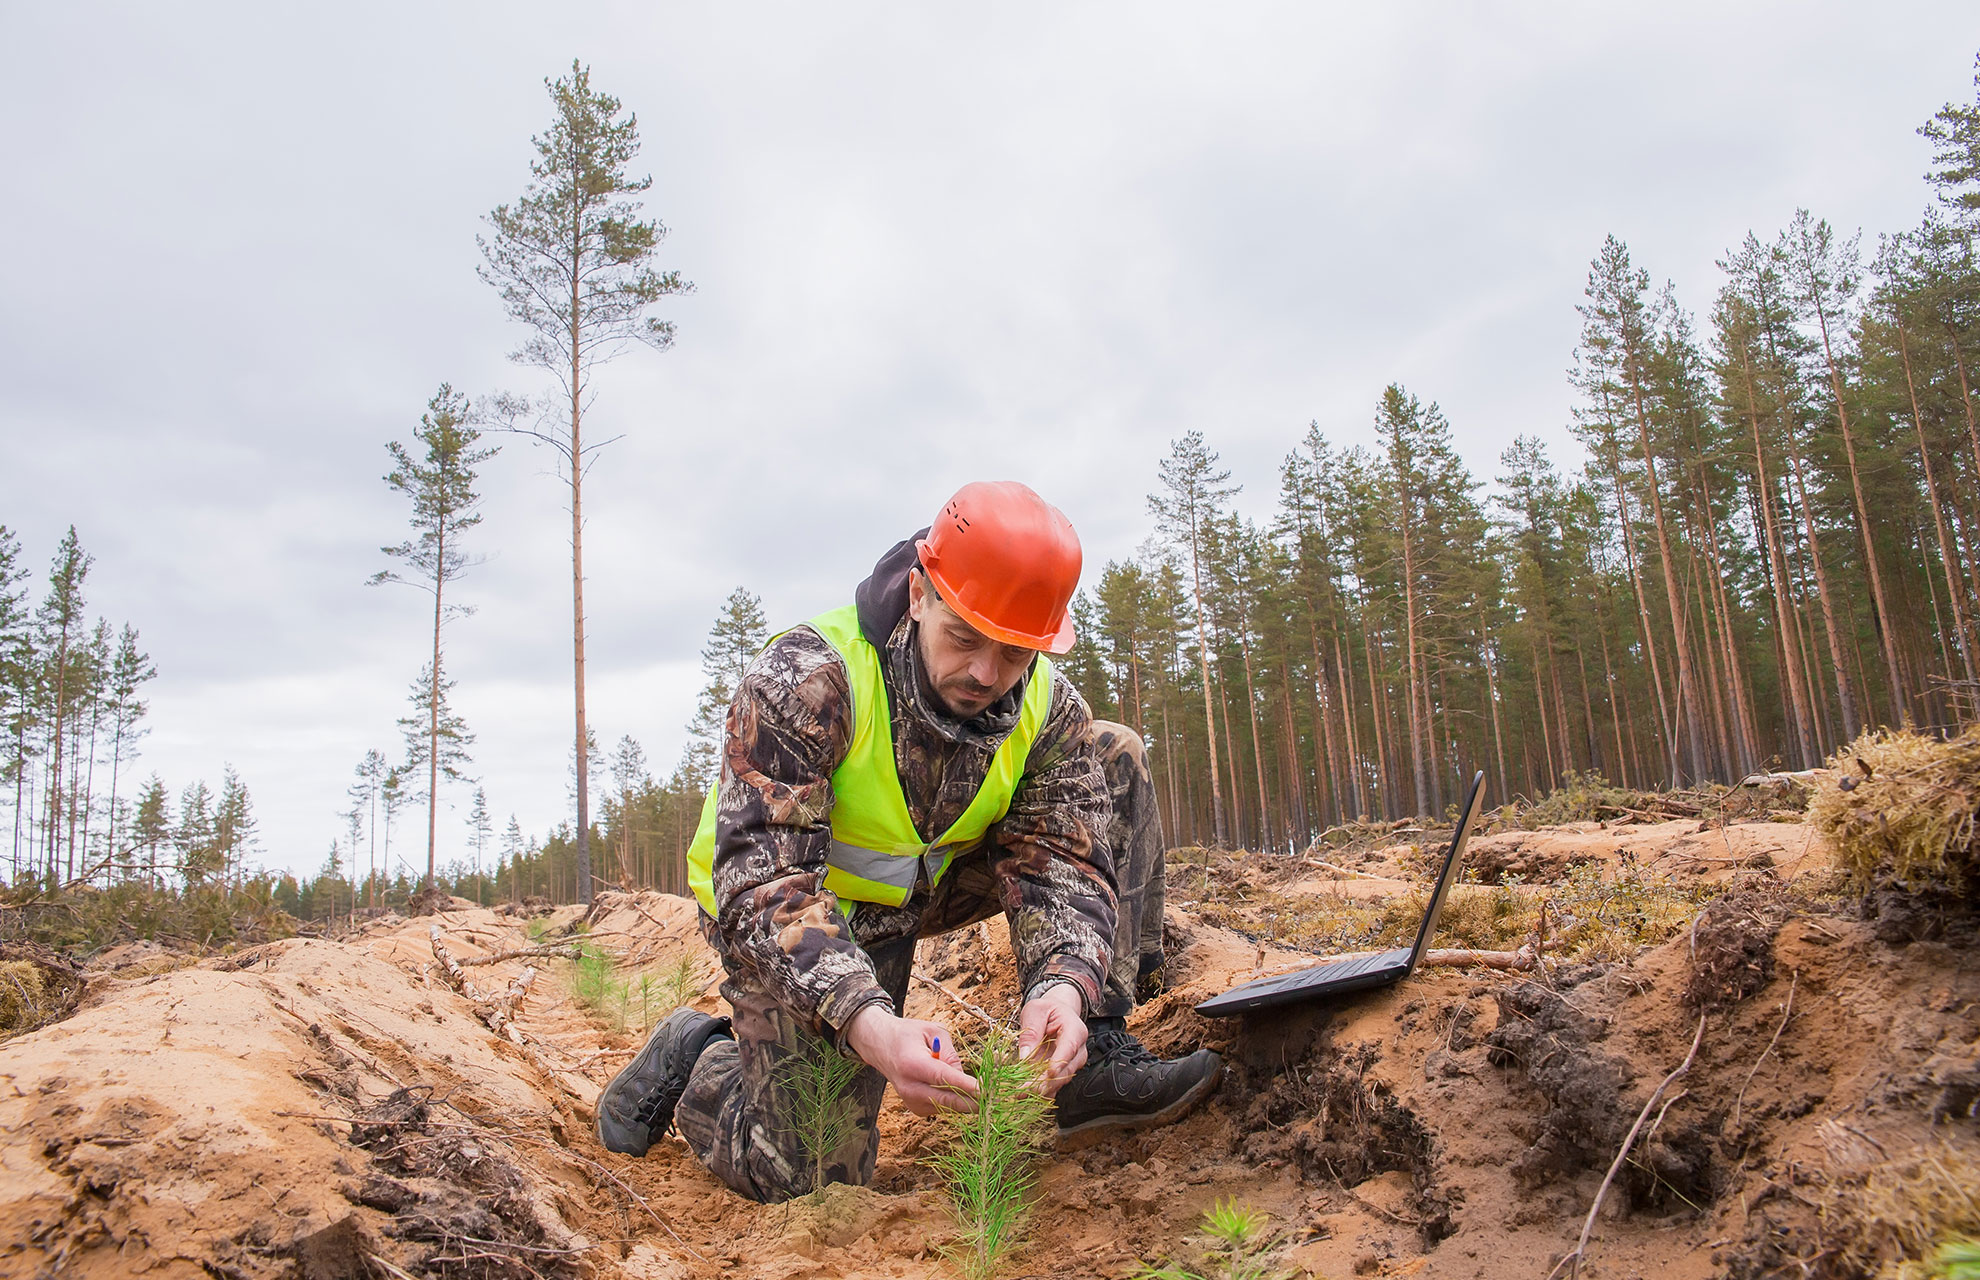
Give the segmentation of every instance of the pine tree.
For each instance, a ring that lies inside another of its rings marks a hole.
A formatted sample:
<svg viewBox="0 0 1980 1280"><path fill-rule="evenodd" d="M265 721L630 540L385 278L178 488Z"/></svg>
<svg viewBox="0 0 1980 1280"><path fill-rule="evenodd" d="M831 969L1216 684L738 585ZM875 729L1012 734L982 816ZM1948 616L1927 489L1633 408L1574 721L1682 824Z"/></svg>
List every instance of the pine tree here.
<svg viewBox="0 0 1980 1280"><path fill-rule="evenodd" d="M651 785L643 749L631 735L623 735L613 752L610 765L613 781L618 793L615 817L617 829L619 861L622 876L629 884L636 879L635 806L637 797Z"/></svg>
<svg viewBox="0 0 1980 1280"><path fill-rule="evenodd" d="M1980 226L1980 56L1976 56L1974 82L1976 91L1974 103L1964 106L1948 103L1917 131L1934 145L1934 168L1926 176L1941 200L1968 227Z"/></svg>
<svg viewBox="0 0 1980 1280"><path fill-rule="evenodd" d="M492 820L488 810L484 787L476 786L468 819L472 847L475 852L475 880L477 905L483 905L483 866L488 842L492 832Z"/></svg>
<svg viewBox="0 0 1980 1280"><path fill-rule="evenodd" d="M435 886L437 834L433 816L437 811L437 792L440 779L458 783L467 779L465 768L471 761L470 748L475 740L463 717L452 708L451 695L456 683L429 663L409 689L410 713L398 720L407 755L402 770L409 780L425 774L429 843L423 887L430 889Z"/></svg>
<svg viewBox="0 0 1980 1280"><path fill-rule="evenodd" d="M405 566L407 574L388 569L373 575L372 583L403 582L429 592L434 600L431 655L424 676L428 686L422 696L427 743L414 754L428 766L428 850L426 888L433 888L436 858L438 781L451 752L442 743L444 706L442 633L447 619L470 612L469 608L446 600L446 586L480 559L468 555L461 544L464 533L481 522L474 485L477 467L495 455L496 449L476 449L479 433L470 423L472 404L443 383L428 405L415 437L425 450L422 458L395 440L386 445L396 465L385 477L388 486L412 498L414 539L382 550ZM457 739L461 726L452 726Z"/></svg>
<svg viewBox="0 0 1980 1280"><path fill-rule="evenodd" d="M1672 785L1704 776L1706 766L1692 651L1686 632L1676 564L1652 439L1650 370L1658 319L1648 299L1649 273L1632 265L1626 246L1610 235L1590 268L1584 306L1579 385L1590 402L1587 421L1593 419L1603 461L1614 483L1626 554L1634 556L1625 483L1622 432L1632 432L1643 467L1642 490L1651 512L1677 670L1676 706L1661 709ZM1652 620L1639 576L1637 590L1644 645L1663 700ZM1680 764L1680 742L1686 752Z"/></svg>
<svg viewBox="0 0 1980 1280"><path fill-rule="evenodd" d="M46 798L42 809L44 825L43 851L48 877L56 878L63 849L61 838L65 808L63 795L65 756L65 731L71 731L83 686L79 661L85 641L83 585L94 559L82 550L73 524L58 546L49 577L49 591L35 615L36 645L46 669L42 681L49 703L48 717ZM68 873L73 876L73 847L68 852Z"/></svg>
<svg viewBox="0 0 1980 1280"><path fill-rule="evenodd" d="M1159 464L1159 474L1167 496L1149 495L1149 508L1173 546L1188 555L1194 606L1207 742L1213 831L1220 846L1230 842L1218 762L1216 722L1213 710L1210 668L1210 625L1203 594L1203 548L1208 529L1220 514L1223 505L1240 487L1229 484L1230 472L1217 469L1218 455L1206 448L1201 433L1192 431L1171 442L1171 456Z"/></svg>
<svg viewBox="0 0 1980 1280"><path fill-rule="evenodd" d="M25 584L31 573L21 561L19 535L0 524L0 732L6 736L0 753L0 785L12 790L11 880L19 881L23 871L21 853L24 831L29 753L28 734L33 721L35 673L32 621Z"/></svg>
<svg viewBox="0 0 1980 1280"><path fill-rule="evenodd" d="M1805 209L1797 210L1792 227L1783 236L1784 256L1801 306L1816 320L1832 401L1843 444L1865 565L1886 666L1894 720L1908 722L1906 688L1899 669L1894 618L1888 604L1880 561L1873 538L1841 366L1843 357L1837 346L1846 311L1861 281L1857 236L1838 244L1826 220L1816 220Z"/></svg>
<svg viewBox="0 0 1980 1280"><path fill-rule="evenodd" d="M509 871L513 899L519 903L522 896L518 863L525 849L524 837L516 816L512 813L503 834L499 866L505 866Z"/></svg>
<svg viewBox="0 0 1980 1280"><path fill-rule="evenodd" d="M729 708L748 665L767 643L767 630L759 597L738 586L725 601L700 655L705 682L697 703L696 713L688 726L687 780L697 792L705 792L719 777L719 756Z"/></svg>
<svg viewBox="0 0 1980 1280"><path fill-rule="evenodd" d="M168 793L162 781L154 773L140 792L133 819L133 834L134 848L144 850L148 881L152 889L159 889L158 853L173 840L175 827Z"/></svg>
<svg viewBox="0 0 1980 1280"><path fill-rule="evenodd" d="M141 725L149 705L138 696L144 684L156 677L156 669L149 657L137 648L138 633L127 623L122 629L109 673L112 738L111 787L108 808L108 843L114 853L117 847L120 817L117 795L118 783L127 754L148 731Z"/></svg>
<svg viewBox="0 0 1980 1280"><path fill-rule="evenodd" d="M346 793L353 805L351 812L361 817L367 840L367 859L365 871L366 901L367 908L375 908L378 877L378 808L388 765L384 754L371 748L356 767L354 780ZM352 852L353 870L355 875L356 848L354 843Z"/></svg>
<svg viewBox="0 0 1980 1280"><path fill-rule="evenodd" d="M499 291L508 315L528 327L530 335L511 358L549 373L561 387L561 400L546 402L539 413L524 401L506 400L498 410L512 428L550 447L558 458L571 492L575 717L574 755L588 743L585 695L585 633L582 481L597 443L586 445L582 430L594 369L636 340L662 352L674 342L674 324L646 314L661 298L693 291L677 272L657 272L651 263L667 228L656 219L642 219L639 196L651 186L651 178L630 178L626 170L639 148L636 116L624 115L619 100L591 89L589 69L574 61L569 77L546 83L556 114L549 130L531 139L539 156L531 165L531 181L518 202L499 206L487 216L494 239L476 238L485 259L479 275ZM580 901L591 901L588 780L579 775L576 822Z"/></svg>
<svg viewBox="0 0 1980 1280"><path fill-rule="evenodd" d="M173 840L179 860L179 869L187 888L199 888L224 869L218 859L215 838L212 793L204 781L195 781L181 791L178 819L173 832Z"/></svg>
<svg viewBox="0 0 1980 1280"><path fill-rule="evenodd" d="M213 812L212 831L214 857L221 875L229 880L237 890L244 875L244 858L255 845L258 825L248 790L230 763L224 766L221 790Z"/></svg>

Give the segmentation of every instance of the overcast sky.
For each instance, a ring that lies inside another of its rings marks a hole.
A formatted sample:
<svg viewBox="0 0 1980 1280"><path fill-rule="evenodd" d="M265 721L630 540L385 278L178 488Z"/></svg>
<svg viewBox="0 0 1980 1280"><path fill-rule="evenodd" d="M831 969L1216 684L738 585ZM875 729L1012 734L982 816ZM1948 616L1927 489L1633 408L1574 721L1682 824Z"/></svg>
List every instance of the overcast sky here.
<svg viewBox="0 0 1980 1280"><path fill-rule="evenodd" d="M549 108L543 84L578 58L639 117L650 210L672 229L659 258L699 287L660 309L680 327L673 352L630 351L600 375L591 437L620 434L586 484L591 719L604 745L632 733L664 774L680 754L705 634L727 592L746 584L776 624L843 602L877 555L971 478L1021 478L1061 507L1083 535L1089 583L1149 535L1146 499L1171 439L1198 428L1243 484L1246 510L1269 513L1280 461L1313 419L1337 443L1367 443L1375 400L1390 380L1444 407L1473 472L1488 479L1515 434L1538 433L1573 467L1567 379L1588 262L1610 232L1702 314L1718 284L1713 261L1750 229L1770 237L1801 205L1870 240L1912 224L1928 200L1918 125L1947 100L1970 101L1980 9L1958 4L1600 5L375 5L0 5L0 522L19 533L38 581L68 524L91 553L90 612L137 626L160 671L135 781L155 770L173 790L233 763L255 796L268 866L312 869L324 861L354 764L373 746L391 755L431 620L415 590L364 585L406 533L407 503L380 479L434 390L543 392L543 377L504 359L521 337L475 272L482 215L520 193ZM449 628L449 659L492 810L541 835L565 814L571 715L568 515L548 457L514 442L484 469L483 563L458 590L479 612ZM466 792L441 816L442 860L465 851Z"/></svg>

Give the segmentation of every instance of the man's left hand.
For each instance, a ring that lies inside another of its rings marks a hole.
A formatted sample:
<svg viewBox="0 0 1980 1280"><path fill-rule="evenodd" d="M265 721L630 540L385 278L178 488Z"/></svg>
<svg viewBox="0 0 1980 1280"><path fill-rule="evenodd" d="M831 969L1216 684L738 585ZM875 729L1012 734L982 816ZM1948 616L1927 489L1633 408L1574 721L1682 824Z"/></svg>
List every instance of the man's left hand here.
<svg viewBox="0 0 1980 1280"><path fill-rule="evenodd" d="M1018 1046L1020 1060L1028 1060L1036 1056L1043 1046L1049 1045L1050 1053L1040 1083L1041 1092L1052 1097L1086 1062L1087 1027L1083 1017L1083 1003L1079 989L1069 982L1054 982L1023 1006L1020 1016Z"/></svg>

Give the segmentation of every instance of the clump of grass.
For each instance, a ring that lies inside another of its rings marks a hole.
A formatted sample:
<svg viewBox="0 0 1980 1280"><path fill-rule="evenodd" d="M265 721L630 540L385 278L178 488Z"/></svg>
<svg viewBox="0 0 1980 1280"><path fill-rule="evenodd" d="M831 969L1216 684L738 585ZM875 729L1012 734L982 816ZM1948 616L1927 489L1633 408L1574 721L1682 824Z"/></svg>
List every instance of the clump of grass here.
<svg viewBox="0 0 1980 1280"><path fill-rule="evenodd" d="M1834 777L1820 785L1809 808L1808 821L1831 841L1837 863L1859 892L1887 885L1911 892L1938 890L1963 893L1980 862L1980 727L1952 740L1940 742L1909 731L1877 731L1865 734L1830 759Z"/></svg>
<svg viewBox="0 0 1980 1280"><path fill-rule="evenodd" d="M1207 1242L1195 1270L1173 1262L1161 1268L1145 1266L1135 1275L1135 1280L1272 1280L1285 1274L1265 1258L1275 1240L1266 1231L1269 1216L1232 1198L1219 1201L1201 1217L1197 1234Z"/></svg>
<svg viewBox="0 0 1980 1280"><path fill-rule="evenodd" d="M823 1040L812 1039L804 1050L786 1057L775 1070L780 1082L790 1097L789 1132L793 1133L812 1165L812 1191L817 1191L825 1185L827 1163L860 1128L860 1118L849 1091L863 1068L863 1063L842 1053Z"/></svg>
<svg viewBox="0 0 1980 1280"><path fill-rule="evenodd" d="M37 1026L43 1015L46 990L40 967L27 960L0 961L0 1040Z"/></svg>
<svg viewBox="0 0 1980 1280"><path fill-rule="evenodd" d="M1035 1157L1048 1138L1051 1102L1039 1089L1040 1063L1018 1060L1014 1036L994 1029L971 1050L962 1063L979 1085L975 1110L947 1113L950 1134L927 1162L941 1175L962 1234L951 1255L970 1280L990 1280L1002 1260L1021 1243L1035 1176Z"/></svg>
<svg viewBox="0 0 1980 1280"><path fill-rule="evenodd" d="M1851 1274L1874 1276L1878 1280L1969 1280L1980 1275L1980 1249L1972 1238L1980 1235L1980 1162L1952 1145L1942 1143L1910 1160L1872 1172L1860 1188L1842 1183L1832 1189L1825 1215L1842 1228L1838 1238L1848 1239L1842 1261Z"/></svg>
<svg viewBox="0 0 1980 1280"><path fill-rule="evenodd" d="M1722 891L1711 884L1683 884L1629 864L1610 870L1592 862L1573 867L1565 881L1542 892L1524 887L1515 875L1495 886L1460 883L1447 901L1432 947L1488 950L1515 949L1538 933L1541 904L1546 903L1548 954L1580 962L1631 960L1645 947L1663 943L1687 925L1702 904ZM1214 922L1321 954L1409 946L1427 906L1427 891L1420 890L1380 900L1262 893L1246 909L1204 914Z"/></svg>

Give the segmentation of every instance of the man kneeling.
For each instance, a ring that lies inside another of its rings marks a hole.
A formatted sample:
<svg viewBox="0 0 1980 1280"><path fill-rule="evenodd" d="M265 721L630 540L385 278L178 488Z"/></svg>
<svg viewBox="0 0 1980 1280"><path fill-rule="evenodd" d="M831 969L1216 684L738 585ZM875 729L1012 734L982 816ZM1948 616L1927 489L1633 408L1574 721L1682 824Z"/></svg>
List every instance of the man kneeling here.
<svg viewBox="0 0 1980 1280"><path fill-rule="evenodd" d="M723 959L729 1018L676 1009L599 1097L597 1130L607 1149L640 1156L672 1126L704 1164L741 1195L775 1202L812 1191L814 1162L800 1147L786 1060L842 1051L866 1064L849 1089L861 1123L823 1163L825 1181L869 1182L878 1149L877 1117L888 1082L916 1115L969 1104L976 1083L961 1068L946 1024L901 1017L917 941L1004 914L1022 981L1019 1052L1042 1057L1061 1133L1141 1129L1181 1118L1216 1086L1222 1062L1207 1049L1170 1061L1154 1059L1124 1027L1137 996L1160 981L1164 878L1161 834L1144 746L1131 729L1099 720L1043 653L1063 654L1074 642L1068 607L1081 571L1078 539L1064 516L1020 483L968 484L922 533L887 552L847 605L778 635L749 667L729 711L719 776L688 858L704 933Z"/></svg>

